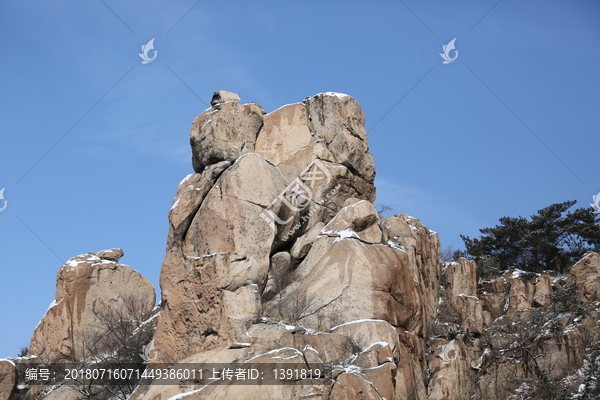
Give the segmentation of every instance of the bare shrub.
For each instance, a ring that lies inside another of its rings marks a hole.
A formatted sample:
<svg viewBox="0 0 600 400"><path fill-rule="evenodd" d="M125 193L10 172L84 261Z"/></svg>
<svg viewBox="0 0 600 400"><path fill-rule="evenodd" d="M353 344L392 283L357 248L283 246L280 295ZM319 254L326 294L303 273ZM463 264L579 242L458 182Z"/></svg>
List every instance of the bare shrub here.
<svg viewBox="0 0 600 400"><path fill-rule="evenodd" d="M280 302L279 307L279 313L282 317L284 319L290 323L296 323L308 315L308 310L313 302L314 298L308 296L304 293L295 292Z"/></svg>
<svg viewBox="0 0 600 400"><path fill-rule="evenodd" d="M74 338L76 345L81 347L83 356L81 360L76 360L84 367L104 363L113 365L136 364L142 364L141 354L144 348L152 339L155 329L155 325L152 318L153 312L148 306L146 299L127 294L120 301L98 302L94 305L94 314L96 318L96 325ZM103 400L108 399L127 399L137 385L137 380L133 379L120 380L118 385L100 385L93 379L78 379L73 382L83 399Z"/></svg>
<svg viewBox="0 0 600 400"><path fill-rule="evenodd" d="M442 262L450 262L454 261L452 246L449 246L441 250L440 254L440 258Z"/></svg>

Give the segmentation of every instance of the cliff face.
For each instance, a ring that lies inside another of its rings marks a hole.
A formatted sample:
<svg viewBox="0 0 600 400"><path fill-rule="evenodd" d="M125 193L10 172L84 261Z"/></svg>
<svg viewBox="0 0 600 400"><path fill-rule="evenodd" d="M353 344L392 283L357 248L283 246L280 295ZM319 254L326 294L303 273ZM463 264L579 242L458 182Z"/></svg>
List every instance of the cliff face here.
<svg viewBox="0 0 600 400"><path fill-rule="evenodd" d="M181 181L169 217L171 223L166 256L161 272L162 310L154 339L160 362L274 362L285 359L303 363L322 362L339 366L328 385L264 386L150 387L135 394L132 398L161 399L187 391L186 399L243 398L400 399L502 399L510 395L535 393L537 381L557 382L584 364L586 342L596 333L597 313L592 305L582 314L556 311L549 296L567 285L567 278L581 286L589 305L597 298L597 270L587 264L574 267L571 278L511 271L493 280L478 282L476 263L465 260L443 264L440 260L438 235L405 213L382 219L374 208L374 167L360 106L351 96L325 92L267 114L255 103L240 105L238 96L228 92L216 92L210 107L195 120L190 133L195 173ZM548 328L558 318L562 318L560 327Z"/></svg>
<svg viewBox="0 0 600 400"><path fill-rule="evenodd" d="M598 333L600 289L600 255L589 252L571 271L571 275L536 274L515 270L489 280L478 279L476 263L472 261L441 263L438 235L406 213L382 219L373 205L375 168L364 126L365 116L354 98L339 93L322 93L266 114L257 103L241 104L237 94L216 91L210 108L193 121L190 136L194 172L180 182L169 216L170 228L160 279L162 297L160 312L152 317L156 325L153 362L180 365L188 363L292 363L308 366L324 363L333 365L332 379L323 384L203 386L183 379L179 385L139 386L130 398L147 400L186 399L413 399L417 400L502 399L535 399L560 387L593 389L596 357L592 349ZM56 299L32 338L32 354L52 358L83 356L74 339L90 323L97 301L122 301L124 294L138 286L141 297L150 290L143 279L105 254L75 257L59 270ZM0 384L15 385L11 367L5 362L6 377ZM70 398L63 387L49 395Z"/></svg>

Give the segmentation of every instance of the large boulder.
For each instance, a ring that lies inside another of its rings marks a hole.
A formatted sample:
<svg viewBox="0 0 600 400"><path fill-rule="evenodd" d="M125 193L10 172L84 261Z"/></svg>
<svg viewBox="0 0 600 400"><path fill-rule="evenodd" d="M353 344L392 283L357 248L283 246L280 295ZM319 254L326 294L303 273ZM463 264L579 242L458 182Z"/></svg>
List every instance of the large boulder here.
<svg viewBox="0 0 600 400"><path fill-rule="evenodd" d="M190 133L190 141L192 148L192 161L195 172L201 173L206 166L223 161L234 162L241 154L254 151L254 146L258 133L262 126L264 110L258 105L253 103L241 105L232 94L223 97L228 100L221 103L220 94L217 102L213 97L212 107L204 112L194 120Z"/></svg>
<svg viewBox="0 0 600 400"><path fill-rule="evenodd" d="M100 323L100 313L109 306L113 308L125 307L127 302L135 302L142 313L149 313L153 308L156 300L154 288L148 280L129 266L117 263L114 259L120 257L120 252L112 250L99 252L104 258L92 253L85 254L71 258L59 269L57 275L55 299L50 305L47 311L34 331L30 346L30 354L37 355L41 361L82 360L86 357L86 347Z"/></svg>
<svg viewBox="0 0 600 400"><path fill-rule="evenodd" d="M364 127L365 117L359 104L353 97L341 93L325 92L305 99L303 104L306 104L311 132L326 142L329 149L335 158L335 161L349 168L351 172L372 183L375 175L375 168L373 156L369 151L367 133Z"/></svg>
<svg viewBox="0 0 600 400"><path fill-rule="evenodd" d="M374 168L364 128L364 115L357 102L349 96L330 93L286 106L266 115L260 106L252 103L240 105L238 95L220 90L213 95L212 107L204 112L193 122L190 136L195 174L191 174L180 183L169 217L170 227L166 255L161 272L162 310L155 337L155 347L159 355L157 361L178 361L190 355L243 341L246 330L261 315L261 300L275 297L286 285L293 266L306 257L319 232L318 228L327 223L345 206L348 199L373 201L374 197ZM371 203L359 204L361 218L368 217L364 229L367 241L380 242L379 220ZM322 98L327 109L319 111L317 98ZM315 128L312 117L322 120L324 125Z"/></svg>
<svg viewBox="0 0 600 400"><path fill-rule="evenodd" d="M296 103L284 106L275 111L264 116L264 125L259 134L256 141L255 151L273 164L278 165L283 161L288 160L301 150L309 145L313 139L308 124L308 120L306 106L301 103Z"/></svg>

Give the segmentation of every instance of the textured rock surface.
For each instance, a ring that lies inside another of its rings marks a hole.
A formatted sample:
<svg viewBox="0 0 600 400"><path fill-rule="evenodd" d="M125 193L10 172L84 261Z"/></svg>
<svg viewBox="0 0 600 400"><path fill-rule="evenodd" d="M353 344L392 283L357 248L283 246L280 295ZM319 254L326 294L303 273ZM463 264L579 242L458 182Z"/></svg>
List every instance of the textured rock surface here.
<svg viewBox="0 0 600 400"><path fill-rule="evenodd" d="M218 94L219 98L234 99L227 102L216 102L194 121L191 132L194 166L197 173L187 177L180 185L169 217L171 226L161 277L163 308L154 341L161 361L177 361L191 354L243 341L247 330L261 314L261 298L272 298L287 285L289 264L273 256L280 249L292 248L297 237L305 235L293 252L296 260L305 257L319 232L312 227L329 222L335 216L348 198L373 200L374 194L374 168L362 126L360 147L347 142L344 162L338 162L328 149L328 144L312 131L310 109L320 113L318 117L342 131L359 130L365 119L356 101L349 96L325 95L331 110L323 114L308 101L290 105L263 116L262 108L255 104L240 105L233 94ZM356 157L357 166L350 161L355 153L365 158ZM247 155L245 149L256 152ZM352 171L362 171L358 177Z"/></svg>
<svg viewBox="0 0 600 400"><path fill-rule="evenodd" d="M586 304L600 299L600 254L589 252L584 255L584 257L573 266L570 271L571 275L570 280L576 282L579 289L583 294Z"/></svg>
<svg viewBox="0 0 600 400"><path fill-rule="evenodd" d="M89 340L89 333L93 331L99 323L97 314L98 310L110 304L114 306L129 298L139 299L141 306L151 311L155 302L155 290L147 279L130 267L105 258L103 260L92 252L69 259L59 270L57 276L55 299L34 331L30 346L30 353L38 356L41 361L78 360L83 359L86 336ZM111 250L98 253L115 259L119 255Z"/></svg>
<svg viewBox="0 0 600 400"><path fill-rule="evenodd" d="M476 262L464 259L442 264L438 235L406 213L382 219L373 205L375 168L364 127L365 117L355 98L339 93L322 93L266 114L258 104L241 104L237 94L220 90L213 95L211 107L194 120L190 134L194 172L180 182L169 215L170 226L160 280L162 295L154 340L155 363L166 362L176 369L194 363L271 363L301 368L331 366L331 376L326 380L284 385L203 385L182 378L177 385L138 386L129 400L206 399L235 399L524 400L560 384L581 385L583 372L594 362L585 351L597 339L600 301L600 256L589 252L566 277L550 271L541 274L512 270L488 279L478 279ZM56 299L34 333L31 350L45 359L76 357L82 352L75 340L94 325L94 309L102 302L117 302L133 292L154 302L149 284L133 270L118 263L123 251L113 249L73 258L59 270ZM0 384L15 388L9 367L0 363ZM73 389L62 385L46 398L70 398ZM571 292L575 282L581 294ZM29 390L31 400L40 391Z"/></svg>
<svg viewBox="0 0 600 400"><path fill-rule="evenodd" d="M11 395L16 388L17 384L17 370L14 362L4 359L0 359L0 400L8 400Z"/></svg>
<svg viewBox="0 0 600 400"><path fill-rule="evenodd" d="M203 171L206 166L223 161L233 162L242 154L253 151L257 135L263 124L263 118L264 110L256 104L239 105L237 100L215 104L194 120L190 133L190 140L192 148L192 159L194 170L199 173Z"/></svg>

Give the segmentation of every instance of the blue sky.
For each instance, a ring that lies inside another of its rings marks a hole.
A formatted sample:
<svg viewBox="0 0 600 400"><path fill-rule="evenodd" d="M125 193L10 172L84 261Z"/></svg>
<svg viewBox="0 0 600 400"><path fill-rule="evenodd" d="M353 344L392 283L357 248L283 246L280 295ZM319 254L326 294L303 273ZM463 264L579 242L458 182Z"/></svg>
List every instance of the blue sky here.
<svg viewBox="0 0 600 400"><path fill-rule="evenodd" d="M208 0L142 1L91 0L77 1L40 1L0 2L0 35L2 39L0 71L0 186L9 205L0 215L0 357L16 355L20 346L27 346L34 328L54 298L56 272L69 257L113 247L124 248L123 262L144 274L157 288L168 228L167 215L178 182L192 171L188 138L191 123L208 105L213 91L223 89L238 93L244 102L255 101L269 111L326 90L351 94L362 104L377 169L378 203L392 205L394 212L409 213L440 234L443 247L462 248L461 234L476 236L479 228L495 225L501 216L527 216L552 203L573 200L585 207L599 191L600 129L600 4L596 1L389 1L217 2ZM459 55L453 63L442 65L442 46L454 38ZM141 65L140 47L153 38L157 56L151 64Z"/></svg>

